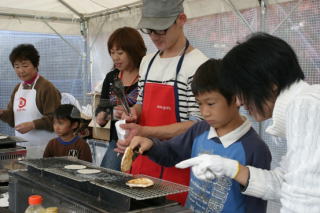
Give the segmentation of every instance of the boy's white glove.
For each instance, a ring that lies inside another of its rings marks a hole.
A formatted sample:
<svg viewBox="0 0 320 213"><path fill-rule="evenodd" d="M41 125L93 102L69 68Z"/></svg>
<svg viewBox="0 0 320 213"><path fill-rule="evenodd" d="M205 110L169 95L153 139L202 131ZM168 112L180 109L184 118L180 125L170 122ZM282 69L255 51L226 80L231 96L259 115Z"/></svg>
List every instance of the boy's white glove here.
<svg viewBox="0 0 320 213"><path fill-rule="evenodd" d="M202 154L202 155L186 160L182 161L174 166L181 169L192 167L192 171L196 177L202 180L211 180L215 178L217 176L227 176L231 178L233 178L238 174L239 168L239 162L235 160L233 160L216 155Z"/></svg>
<svg viewBox="0 0 320 213"><path fill-rule="evenodd" d="M124 120L119 120L115 122L115 125L117 133L118 139L123 140L124 140L127 134L127 131L121 128L120 126L121 124L125 124L127 122Z"/></svg>

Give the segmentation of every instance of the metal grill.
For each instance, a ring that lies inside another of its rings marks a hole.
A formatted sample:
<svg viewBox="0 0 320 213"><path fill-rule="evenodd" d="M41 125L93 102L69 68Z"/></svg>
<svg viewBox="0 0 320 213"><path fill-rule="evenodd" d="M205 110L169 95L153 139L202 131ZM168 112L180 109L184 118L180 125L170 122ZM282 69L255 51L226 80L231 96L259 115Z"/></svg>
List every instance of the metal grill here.
<svg viewBox="0 0 320 213"><path fill-rule="evenodd" d="M88 162L76 159L72 157L54 157L52 158L31 159L26 159L22 161L21 162L21 163L26 165L31 166L38 169L55 168L62 168L66 165L75 164L84 165L88 167L93 167L91 166L93 165Z"/></svg>
<svg viewBox="0 0 320 213"><path fill-rule="evenodd" d="M1 139L0 140L0 145L9 144L20 142L25 142L27 141L23 139L15 136L8 136L7 138ZM7 135L0 134L0 136L5 136Z"/></svg>
<svg viewBox="0 0 320 213"><path fill-rule="evenodd" d="M4 183L9 181L8 171L11 170L24 168L24 166L20 164L19 165L19 160L24 159L26 155L26 150L24 147L16 146L13 144L15 147L13 148L1 148L0 151L0 183Z"/></svg>
<svg viewBox="0 0 320 213"><path fill-rule="evenodd" d="M85 182L87 181L95 185L109 190L126 196L138 200L143 200L161 197L168 195L186 192L189 190L189 187L182 185L159 179L151 177L144 175L138 175L132 176L132 175L116 171L104 168L97 167L87 162L72 158L66 157L57 157L55 158L31 159L22 160L22 163L56 175L80 182ZM143 188L131 188L125 184L129 180L135 178L140 178L145 177L154 181L154 185L149 187ZM102 172L94 174L80 174L75 170L65 169L64 166L71 164L79 164L87 166L87 168L99 169Z"/></svg>
<svg viewBox="0 0 320 213"><path fill-rule="evenodd" d="M107 182L112 181L116 181L120 179L122 179L126 177L131 177L131 175L115 171L108 169L92 166L91 164L89 165L85 165L90 169L98 169L102 172L94 174L81 174L76 171L78 170L74 170L66 169L63 166L59 168L44 168L44 171L52 173L61 176L74 180L81 182L89 181L93 181L96 179L102 179Z"/></svg>
<svg viewBox="0 0 320 213"><path fill-rule="evenodd" d="M121 194L137 200L143 200L160 197L172 194L186 192L190 189L188 187L174 183L159 179L144 175L136 175L134 176L127 174L111 170L102 168L98 168L102 172L95 174L78 174L77 170L73 170L61 168L56 168L52 169L44 169L45 171L68 178L81 182L88 181L93 184ZM145 177L153 180L154 184L153 186L145 188L131 188L125 184L128 180L135 178L140 178ZM90 168L96 168L95 166Z"/></svg>
<svg viewBox="0 0 320 213"><path fill-rule="evenodd" d="M0 159L1 161L6 160L22 159L25 158L26 154L26 150L24 149L20 149L19 151L19 148L9 148L7 149L0 149Z"/></svg>
<svg viewBox="0 0 320 213"><path fill-rule="evenodd" d="M95 179L92 183L104 188L114 191L132 198L138 200L143 200L160 197L168 195L186 192L189 190L189 187L182 185L163 180L144 175L137 175L130 177L123 177L122 179L107 181L104 179ZM143 188L131 188L125 184L129 180L135 178L141 178L143 177L151 179L154 183L154 185L149 187Z"/></svg>

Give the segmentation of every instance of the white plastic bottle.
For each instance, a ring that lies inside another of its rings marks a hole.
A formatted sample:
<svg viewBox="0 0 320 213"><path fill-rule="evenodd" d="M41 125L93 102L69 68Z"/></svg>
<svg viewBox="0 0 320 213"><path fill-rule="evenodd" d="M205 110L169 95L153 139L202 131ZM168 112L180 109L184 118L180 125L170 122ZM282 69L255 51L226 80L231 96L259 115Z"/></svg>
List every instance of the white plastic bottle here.
<svg viewBox="0 0 320 213"><path fill-rule="evenodd" d="M45 208L43 208L42 204L43 200L42 196L38 195L31 195L33 196L29 196L28 201L29 205L27 209L26 208L25 213L45 213Z"/></svg>

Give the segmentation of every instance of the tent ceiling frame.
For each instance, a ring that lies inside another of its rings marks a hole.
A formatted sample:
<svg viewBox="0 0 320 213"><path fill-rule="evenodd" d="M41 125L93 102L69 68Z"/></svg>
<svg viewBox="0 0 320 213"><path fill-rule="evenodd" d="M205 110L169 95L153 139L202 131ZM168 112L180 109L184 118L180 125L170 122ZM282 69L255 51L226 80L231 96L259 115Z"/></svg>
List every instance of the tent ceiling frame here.
<svg viewBox="0 0 320 213"><path fill-rule="evenodd" d="M82 14L72 7L67 3L63 0L58 0L61 4L67 8L72 12L76 14L76 15L80 17L80 19L83 19L84 18L83 14Z"/></svg>
<svg viewBox="0 0 320 213"><path fill-rule="evenodd" d="M284 22L290 18L293 13L298 7L302 2L304 0L299 0L296 4L284 19L274 28L270 34L273 35L274 35L274 34L280 27Z"/></svg>
<svg viewBox="0 0 320 213"><path fill-rule="evenodd" d="M85 57L85 54L82 54L80 50L78 49L67 40L58 32L47 22L44 20L41 21L45 24L56 34L69 46L74 50L75 50L80 57Z"/></svg>
<svg viewBox="0 0 320 213"><path fill-rule="evenodd" d="M264 33L267 29L266 28L266 17L268 2L268 0L259 0L260 8L260 31L264 31ZM259 130L260 132L260 129Z"/></svg>
<svg viewBox="0 0 320 213"><path fill-rule="evenodd" d="M38 19L50 21L56 21L73 22L80 22L80 18L67 18L52 16L41 16L26 14L20 14L10 13L0 12L0 16L3 16L17 18L37 19Z"/></svg>
<svg viewBox="0 0 320 213"><path fill-rule="evenodd" d="M130 10L136 8L141 8L142 6L142 2L140 1L141 2L137 2L129 4L124 5L110 9L108 9L94 13L87 15L83 16L88 19L95 18L103 16L106 16L120 12L122 12Z"/></svg>
<svg viewBox="0 0 320 213"><path fill-rule="evenodd" d="M37 15L18 13L12 13L0 12L0 16L4 16L8 17L19 18L38 19L50 21L54 21L75 22L80 22L84 20L88 21L89 19L104 16L106 16L120 12L128 11L128 10L136 8L140 8L142 7L142 3L141 1L124 5L110 9L111 8L108 9L93 13L89 14L85 14L81 13L74 8L65 1L63 0L58 0L61 4L72 12L79 17L73 18L62 17L54 16L47 16Z"/></svg>
<svg viewBox="0 0 320 213"><path fill-rule="evenodd" d="M240 19L244 24L252 33L255 32L254 30L251 26L247 21L236 7L232 2L231 0L224 0L224 1L232 10L236 15L236 16L240 18Z"/></svg>

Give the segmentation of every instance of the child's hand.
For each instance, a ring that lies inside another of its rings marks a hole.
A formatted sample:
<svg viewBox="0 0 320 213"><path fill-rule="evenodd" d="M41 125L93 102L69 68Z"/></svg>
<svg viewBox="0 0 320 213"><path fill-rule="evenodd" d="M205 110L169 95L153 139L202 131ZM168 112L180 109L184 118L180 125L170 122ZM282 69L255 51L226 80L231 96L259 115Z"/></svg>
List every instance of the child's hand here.
<svg viewBox="0 0 320 213"><path fill-rule="evenodd" d="M138 149L139 153L142 154L146 151L148 151L153 145L153 141L147 138L139 136L135 136L135 138L134 136L130 143L130 148L131 146L132 150Z"/></svg>
<svg viewBox="0 0 320 213"><path fill-rule="evenodd" d="M218 155L216 155L202 154L202 155L186 160L183 161L177 164L176 165L175 167L183 169L185 168L192 167L192 171L196 177L202 180L211 180L215 178L217 176L227 176L231 178L235 178L237 176L239 169L239 163L238 161L222 157Z"/></svg>

